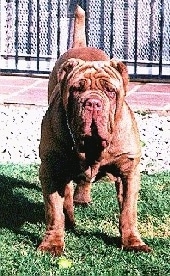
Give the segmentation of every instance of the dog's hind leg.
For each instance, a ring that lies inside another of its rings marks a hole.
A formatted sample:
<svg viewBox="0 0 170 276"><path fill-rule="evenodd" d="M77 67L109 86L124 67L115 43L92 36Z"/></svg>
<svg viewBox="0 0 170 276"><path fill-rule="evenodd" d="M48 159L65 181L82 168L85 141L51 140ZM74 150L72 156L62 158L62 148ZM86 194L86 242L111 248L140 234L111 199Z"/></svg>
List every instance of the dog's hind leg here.
<svg viewBox="0 0 170 276"><path fill-rule="evenodd" d="M73 228L75 224L74 215L74 211L73 198L74 190L73 183L72 181L66 185L64 193L64 208L65 220L65 224L66 228Z"/></svg>
<svg viewBox="0 0 170 276"><path fill-rule="evenodd" d="M123 197L123 188L122 181L120 177L118 177L115 182L116 192L117 192L117 196L119 207L120 213L122 209Z"/></svg>
<svg viewBox="0 0 170 276"><path fill-rule="evenodd" d="M77 184L74 195L74 203L78 205L78 204L83 205L88 205L91 201L91 186L92 184L90 182L82 181L78 184Z"/></svg>

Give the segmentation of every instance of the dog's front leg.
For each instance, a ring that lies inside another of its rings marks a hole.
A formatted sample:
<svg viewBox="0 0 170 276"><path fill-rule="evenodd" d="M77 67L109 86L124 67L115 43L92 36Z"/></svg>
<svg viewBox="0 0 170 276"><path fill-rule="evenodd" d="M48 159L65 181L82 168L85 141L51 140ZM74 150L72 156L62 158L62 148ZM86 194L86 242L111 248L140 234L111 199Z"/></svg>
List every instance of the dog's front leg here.
<svg viewBox="0 0 170 276"><path fill-rule="evenodd" d="M38 249L42 251L49 252L53 255L55 256L59 256L63 253L64 247L64 218L63 207L64 197L61 197L57 191L53 193L49 193L45 188L43 188L44 201L45 207L46 227L46 231L43 239L41 243L38 248ZM43 185L44 186L44 182Z"/></svg>
<svg viewBox="0 0 170 276"><path fill-rule="evenodd" d="M151 248L146 245L142 240L138 231L137 226L137 205L138 195L140 184L140 174L138 166L137 168L132 171L131 173L127 174L122 177L122 182L118 181L117 185L121 187L117 187L119 205L120 207L120 213L119 228L120 230L122 247L127 250L140 251L147 252L151 251Z"/></svg>
<svg viewBox="0 0 170 276"><path fill-rule="evenodd" d="M74 224L73 201L73 190L72 183L65 185L57 185L56 180L51 177L52 171L47 170L48 166L46 163L42 162L40 169L40 178L42 186L44 201L45 207L46 227L46 231L43 240L38 248L39 250L44 251L50 252L53 256L59 256L63 253L64 247L64 238L65 218L64 214L63 209L65 209L66 215L67 220L69 220L69 225Z"/></svg>

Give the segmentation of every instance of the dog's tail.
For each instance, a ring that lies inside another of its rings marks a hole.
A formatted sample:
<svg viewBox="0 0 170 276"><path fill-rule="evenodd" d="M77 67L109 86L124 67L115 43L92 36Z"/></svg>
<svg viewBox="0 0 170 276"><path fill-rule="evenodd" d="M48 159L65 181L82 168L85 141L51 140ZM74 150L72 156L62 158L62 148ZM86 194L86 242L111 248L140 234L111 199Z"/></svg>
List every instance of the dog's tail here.
<svg viewBox="0 0 170 276"><path fill-rule="evenodd" d="M73 43L72 48L86 47L86 43L85 26L85 12L81 7L77 5L77 7L75 11L74 31L73 36Z"/></svg>

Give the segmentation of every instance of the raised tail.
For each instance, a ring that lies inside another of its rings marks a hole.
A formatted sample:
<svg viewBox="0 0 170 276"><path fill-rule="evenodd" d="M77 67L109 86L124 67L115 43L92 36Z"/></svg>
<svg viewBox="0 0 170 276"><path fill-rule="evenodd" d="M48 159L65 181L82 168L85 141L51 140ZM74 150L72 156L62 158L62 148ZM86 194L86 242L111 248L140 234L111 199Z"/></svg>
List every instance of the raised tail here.
<svg viewBox="0 0 170 276"><path fill-rule="evenodd" d="M75 11L74 31L73 36L73 43L72 48L75 48L86 47L86 42L85 25L85 12L81 7L77 5L77 7Z"/></svg>

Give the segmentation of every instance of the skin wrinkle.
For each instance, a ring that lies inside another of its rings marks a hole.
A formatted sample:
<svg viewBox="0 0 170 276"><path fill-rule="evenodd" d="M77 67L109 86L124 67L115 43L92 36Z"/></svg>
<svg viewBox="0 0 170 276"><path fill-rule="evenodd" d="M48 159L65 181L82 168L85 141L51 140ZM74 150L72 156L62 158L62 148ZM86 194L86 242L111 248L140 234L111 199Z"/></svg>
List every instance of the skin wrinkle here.
<svg viewBox="0 0 170 276"><path fill-rule="evenodd" d="M121 80L120 74L118 73L116 69L110 66L110 61L108 62L100 62L100 65L101 67L97 67L98 62L97 61L95 66L93 66L93 62L84 62L83 60L79 59L70 59L66 62L65 62L60 70L59 77L58 76L59 79L64 78L64 75L62 74L65 74L67 70L65 72L61 72L69 65L72 64L76 65L67 76L67 81L68 83L71 82L71 79L76 79L76 75L80 76L82 72L83 74L85 69L86 72L86 69L92 69L92 68L96 70L94 73L94 78L102 78L110 81L111 85L113 85L115 85L117 90L118 90L120 86ZM87 79L91 79L93 74L90 71L91 75L90 77L89 74L90 73L85 72L84 76L86 77L87 75ZM66 107L68 98L66 99L64 99L64 107L65 105ZM55 96L55 93L52 93L52 98L56 97ZM60 84L60 90L62 90L61 88L62 84ZM116 76L117 82L115 79ZM113 84L113 80L114 80L114 84ZM103 65L102 67L101 64ZM50 102L52 101L51 99ZM111 78L110 76L111 74ZM111 80L112 78L112 82Z"/></svg>
<svg viewBox="0 0 170 276"><path fill-rule="evenodd" d="M116 88L115 90L119 90L118 89L119 80L110 80L110 76L104 71L102 66L102 70L100 66L99 70L95 70L98 69L95 65L91 68L88 67L93 63L89 62L84 62L84 64L78 64L76 68L74 68L72 74L71 71L67 77L68 87L70 86L69 83L77 86L76 82L79 83L81 79L81 75L82 73L82 77L86 78L86 84L88 87L89 91L88 93L87 86L86 88L85 86L86 93L85 91L84 97L85 99L86 95L90 92L91 97L95 97L103 99L103 95L105 99L104 102L107 102L112 104L112 100L108 102L108 95L104 94L103 93L103 87L102 87L100 79L102 78L112 85L113 87L113 82ZM102 129L103 125L106 130L103 132L108 132L108 134L110 134L110 127L109 131L108 131L106 122L108 121L108 115L106 118L105 114L107 113L108 114L110 109L113 108L113 105L107 108L103 106L104 110L103 110L104 118L100 116L99 117L98 119L96 116L96 123L99 127L98 130ZM64 105L67 111L67 108L69 93L67 90L63 96L64 101ZM89 118L90 122L86 121L87 126L86 124L87 129L85 129L85 133L89 129L93 118ZM76 123L74 124L74 118L72 121L72 129L75 129L74 125L77 125ZM80 116L81 117L86 118L89 116L82 116L83 112L83 110ZM81 109L81 105L78 109L79 110ZM73 116L76 117L77 113ZM73 77L74 81L73 83L72 79ZM94 96L93 95L93 89L94 91ZM69 65L70 61L68 61ZM67 97L66 95L67 92Z"/></svg>
<svg viewBox="0 0 170 276"><path fill-rule="evenodd" d="M120 88L120 80L118 79L115 80L115 78L113 79L111 79L109 75L104 72L103 72L99 74L95 72L92 75L92 72L89 76L89 73L85 72L83 72L84 74L83 73L82 77L86 78L86 80L89 86L91 82L91 86L90 89L93 90L103 90L103 88L100 83L102 78L102 80L104 80L109 81L107 82L111 84L109 85L115 86L116 90L119 90ZM81 79L81 75L82 74L78 74L78 78L77 79L75 74L74 77L74 82L71 81L73 80L68 78L68 84L71 83L73 83L73 86L76 82L77 81ZM95 79L95 83L94 81Z"/></svg>
<svg viewBox="0 0 170 276"><path fill-rule="evenodd" d="M107 114L108 114L110 107L109 109L109 105L107 109L107 107L104 108L103 106L103 110L101 115L97 117L96 118L97 122L96 120L96 124L100 127L98 129L99 131L101 127L104 127L104 124L106 120L107 122L107 118L105 118L104 120L103 115L105 116L105 114L104 110L108 109L107 110ZM88 124L90 129L90 124L91 126L92 118L90 114L90 118L88 115L89 111L84 108L83 107L81 114L81 119L82 117L85 124L86 122L86 127ZM74 119L75 118L77 117L75 113ZM86 133L86 129L84 132ZM88 117L89 118L89 122L88 119Z"/></svg>
<svg viewBox="0 0 170 276"><path fill-rule="evenodd" d="M71 78L75 79L77 74L81 75L81 71L82 72L86 71L86 69L92 69L92 68L99 73L99 77L102 78L102 74L101 76L100 73L101 70L107 74L112 78L115 79L115 77L120 80L122 80L121 79L120 75L116 69L110 66L110 62L102 62L100 63L104 65L100 67L97 66L98 62L97 63L95 67L93 62L84 61L77 59L78 65L74 67L72 71L67 75L67 81L71 80L69 79ZM60 70L61 71L63 70L61 69L65 67L69 64L76 59L70 59L66 62L65 62L63 66Z"/></svg>

